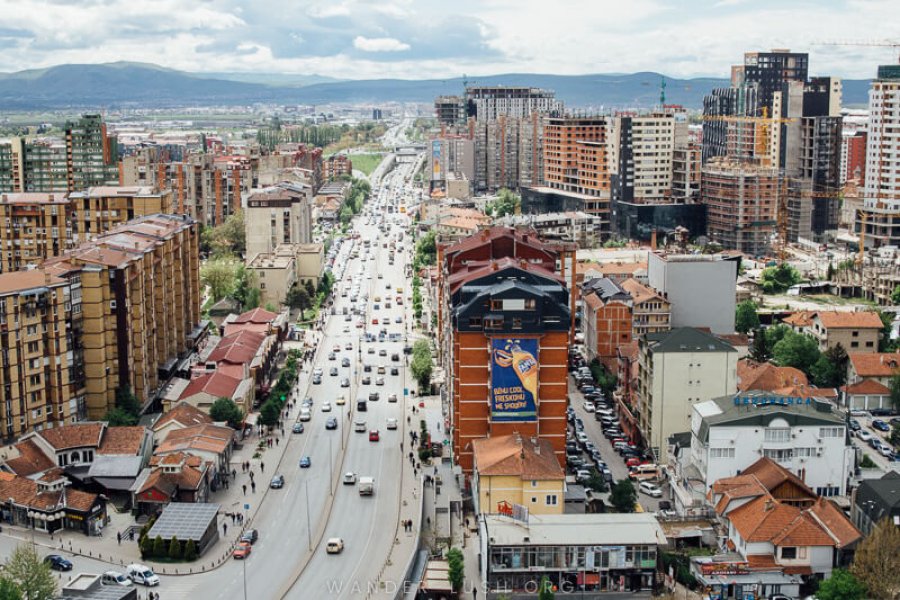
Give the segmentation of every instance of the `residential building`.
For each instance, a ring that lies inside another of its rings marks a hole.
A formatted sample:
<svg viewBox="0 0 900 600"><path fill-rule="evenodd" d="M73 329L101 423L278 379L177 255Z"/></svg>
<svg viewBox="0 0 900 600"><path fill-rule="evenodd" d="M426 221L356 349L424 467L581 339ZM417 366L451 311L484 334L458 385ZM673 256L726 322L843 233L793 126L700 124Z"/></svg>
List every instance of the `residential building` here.
<svg viewBox="0 0 900 600"><path fill-rule="evenodd" d="M0 503L7 522L16 526L52 534L62 529L76 530L91 536L100 535L101 528L107 518L106 501L102 494L91 493L66 487L69 482L55 469L49 476L38 480L6 473L0 473L0 493L3 498Z"/></svg>
<svg viewBox="0 0 900 600"><path fill-rule="evenodd" d="M473 463L472 490L476 514L500 514L509 512L516 505L526 508L529 515L564 514L565 472L556 458L553 447L548 441L537 438L524 438L518 434L472 440L474 454Z"/></svg>
<svg viewBox="0 0 900 600"><path fill-rule="evenodd" d="M350 156L344 153L336 153L323 160L322 165L322 176L324 181L330 181L342 177L352 177L353 165Z"/></svg>
<svg viewBox="0 0 900 600"><path fill-rule="evenodd" d="M890 388L874 379L865 379L855 383L849 383L841 388L841 405L849 411L883 409L893 410L893 405Z"/></svg>
<svg viewBox="0 0 900 600"><path fill-rule="evenodd" d="M848 351L847 383L855 383L866 380L874 380L888 387L892 377L897 373L900 366L900 353L893 352L885 353L876 353L853 351Z"/></svg>
<svg viewBox="0 0 900 600"><path fill-rule="evenodd" d="M312 242L312 204L311 187L286 182L271 187L255 191L248 197L244 215L247 248L246 255L249 260L261 253L272 253L280 244L308 244Z"/></svg>
<svg viewBox="0 0 900 600"><path fill-rule="evenodd" d="M603 224L602 218L579 211L569 211L556 213L508 215L496 221L500 225L516 227L525 226L534 229L543 239L563 241L576 244L581 248L594 248L600 243Z"/></svg>
<svg viewBox="0 0 900 600"><path fill-rule="evenodd" d="M29 193L12 193L0 195L0 272L6 273L16 271L29 264L36 264L48 257L56 256L75 245L75 239L72 228L73 204L64 193L55 193L33 192Z"/></svg>
<svg viewBox="0 0 900 600"><path fill-rule="evenodd" d="M153 423L152 428L154 439L154 445L158 445L167 436L169 432L177 429L181 429L195 425L212 424L213 420L208 413L203 411L191 404L186 402L178 402L170 407Z"/></svg>
<svg viewBox="0 0 900 600"><path fill-rule="evenodd" d="M178 401L186 403L208 413L213 404L220 398L227 398L233 401L241 410L243 415L249 415L254 407L254 381L249 378L239 379L223 373L215 372L200 375L192 379L182 392ZM165 406L166 411L171 407Z"/></svg>
<svg viewBox="0 0 900 600"><path fill-rule="evenodd" d="M440 96L435 98L435 114L440 124L444 126L461 126L465 124L467 118L465 100L459 96Z"/></svg>
<svg viewBox="0 0 900 600"><path fill-rule="evenodd" d="M544 163L541 159L543 149L544 127L541 115L535 112L529 115L517 117L503 115L491 120L478 120L473 123L470 136L474 145L474 177L469 178L477 192L494 191L502 188L517 189L527 186L539 185L543 176L542 170ZM438 178L433 170L431 176L432 180L446 179L446 171ZM432 168L441 161L431 163ZM436 150L432 145L432 153Z"/></svg>
<svg viewBox="0 0 900 600"><path fill-rule="evenodd" d="M658 204L669 202L672 196L673 163L676 132L676 118L683 118L683 114L679 116L672 109L643 115L625 113L616 115L610 120L609 143L609 160L613 203Z"/></svg>
<svg viewBox="0 0 900 600"><path fill-rule="evenodd" d="M76 337L81 327L80 289L68 280L40 270L0 274L0 342L3 359L0 369L0 385L3 392L0 404L0 425L3 439L9 442L29 432L62 425L86 418L84 379L84 356L82 343Z"/></svg>
<svg viewBox="0 0 900 600"><path fill-rule="evenodd" d="M234 443L235 431L229 427L218 426L211 424L200 424L170 431L156 449L154 455L161 458L169 455L186 453L199 457L212 465L214 481L231 474L230 460L234 449Z"/></svg>
<svg viewBox="0 0 900 600"><path fill-rule="evenodd" d="M524 118L536 113L541 114L558 114L563 111L563 103L555 97L555 92L531 87L497 86L467 86L465 94L465 109L468 116L484 122L497 120L502 117Z"/></svg>
<svg viewBox="0 0 900 600"><path fill-rule="evenodd" d="M295 277L297 282L304 283L308 281L312 283L315 288L318 289L323 273L325 261L324 256L324 244L320 243L299 243L289 247L293 253L295 260L295 266L296 272ZM282 246L276 247L276 254L285 252L287 250Z"/></svg>
<svg viewBox="0 0 900 600"><path fill-rule="evenodd" d="M482 515L479 520L481 579L490 590L515 596L533 595L545 576L558 592L568 595L582 592L596 598L598 594L627 593L629 598L646 599L652 598L659 547L666 545L666 538L655 516L649 513L631 514L560 514L530 515L524 520L505 515Z"/></svg>
<svg viewBox="0 0 900 600"><path fill-rule="evenodd" d="M842 147L840 181L842 185L850 182L854 182L859 186L865 186L866 151L867 141L867 132L864 130L855 130L849 132L845 131L842 136Z"/></svg>
<svg viewBox="0 0 900 600"><path fill-rule="evenodd" d="M671 303L662 295L652 288L642 284L635 278L625 278L619 284L621 288L631 296L632 303L631 307L632 317L632 339L638 339L645 334L663 332L671 329Z"/></svg>
<svg viewBox="0 0 900 600"><path fill-rule="evenodd" d="M118 181L118 169L117 162L118 154L116 137L108 136L106 126L99 114L88 114L75 121L71 121L66 124L65 134L68 166L68 191L78 191L96 186L115 185Z"/></svg>
<svg viewBox="0 0 900 600"><path fill-rule="evenodd" d="M900 178L896 177L900 169L900 150L892 133L900 124L900 105L896 102L900 91L900 65L883 65L878 68L877 78L872 82L869 97L869 117L866 142L865 186L862 224L857 224L857 229L865 226L865 243L873 247L885 245L900 246L900 222L895 218L900 209Z"/></svg>
<svg viewBox="0 0 900 600"><path fill-rule="evenodd" d="M259 253L251 260L247 262L246 268L255 275L260 291L260 301L263 305L270 303L276 306L286 303L288 293L296 283L296 272L295 259L292 252L281 253ZM291 246L279 245L279 249Z"/></svg>
<svg viewBox="0 0 900 600"><path fill-rule="evenodd" d="M845 417L832 409L832 403L809 396L784 395L755 390L720 397L694 405L691 420L691 463L708 490L716 480L741 474L761 456L771 459L794 474L820 496L846 496L855 461L855 447L848 441Z"/></svg>
<svg viewBox="0 0 900 600"><path fill-rule="evenodd" d="M851 519L853 523L864 535L868 536L876 525L887 518L896 525L900 520L900 478L900 474L895 470L889 470L878 479L863 479L856 490L851 507Z"/></svg>
<svg viewBox="0 0 900 600"><path fill-rule="evenodd" d="M210 487L213 480L213 465L201 457L184 452L175 452L164 456L153 456L148 467L144 469L132 488L132 505L139 513L154 516L160 513L165 506L172 502L203 503L209 501Z"/></svg>
<svg viewBox="0 0 900 600"><path fill-rule="evenodd" d="M75 244L92 240L116 227L137 218L160 214L175 214L172 190L162 190L146 187L105 186L87 188L82 191L70 193L68 197L71 204L72 216L72 237Z"/></svg>
<svg viewBox="0 0 900 600"><path fill-rule="evenodd" d="M877 312L871 311L816 311L811 314L811 324L807 332L818 340L820 349L824 351L840 345L848 352L877 352L879 339L884 326Z"/></svg>
<svg viewBox="0 0 900 600"><path fill-rule="evenodd" d="M672 328L685 327L706 327L716 334L730 334L734 332L735 290L737 271L737 262L722 255L682 255L659 252L650 252L648 260L648 285L659 292L671 305L671 324Z"/></svg>
<svg viewBox="0 0 900 600"><path fill-rule="evenodd" d="M590 361L596 359L603 363L607 368L612 369L617 357L617 348L632 341L633 328L632 299L631 295L610 279L590 279L582 288L582 327L586 357Z"/></svg>
<svg viewBox="0 0 900 600"><path fill-rule="evenodd" d="M427 160L426 172L429 176L430 185L429 190L432 194L442 192L448 197L459 197L458 193L451 194L449 181L465 181L467 187L472 182L476 180L475 159L475 141L467 136L445 134L431 140Z"/></svg>
<svg viewBox="0 0 900 600"><path fill-rule="evenodd" d="M671 435L690 430L693 406L717 397L735 393L737 389L736 369L738 354L734 347L709 333L689 327L680 327L668 332L647 334L639 340L638 383L634 411L638 417L641 436L646 446L661 460Z"/></svg>
<svg viewBox="0 0 900 600"><path fill-rule="evenodd" d="M805 373L793 367L781 367L768 362L758 363L749 358L741 358L737 364L737 386L740 391L758 391L777 392L788 396L792 390L812 388Z"/></svg>
<svg viewBox="0 0 900 600"><path fill-rule="evenodd" d="M762 457L743 474L717 481L709 494L710 501L727 531L723 552L715 556L692 559L691 570L701 583L722 597L744 597L750 593L759 598L778 593L794 597L809 593L821 579L828 578L836 567L846 567L850 564L855 546L863 537L833 501L818 497L796 477L772 461Z"/></svg>
<svg viewBox="0 0 900 600"><path fill-rule="evenodd" d="M52 274L79 284L83 326L79 340L84 350L85 400L88 418L102 418L115 404L116 390L127 386L142 404L148 404L154 400L178 358L195 346L200 332L199 231L197 223L187 216L153 215L135 219L44 263L42 268Z"/></svg>

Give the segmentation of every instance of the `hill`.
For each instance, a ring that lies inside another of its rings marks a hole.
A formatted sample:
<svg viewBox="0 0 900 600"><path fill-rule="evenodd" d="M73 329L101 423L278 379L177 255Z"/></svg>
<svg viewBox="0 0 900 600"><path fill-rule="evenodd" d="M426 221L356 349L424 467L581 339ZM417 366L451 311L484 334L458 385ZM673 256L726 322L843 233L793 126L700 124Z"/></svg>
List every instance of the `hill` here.
<svg viewBox="0 0 900 600"><path fill-rule="evenodd" d="M410 80L388 79L341 81L314 75L223 73L196 74L169 69L150 64L121 62L105 64L68 64L42 69L0 74L0 109L13 110L107 108L137 106L154 108L193 105L237 105L257 103L298 104L408 102L431 102L436 95L460 93L463 89L462 78L438 80ZM481 85L521 85L553 89L569 108L602 109L651 107L659 103L661 74L650 72L630 74L598 74L573 76L517 73L481 77L469 82ZM728 79L708 78L682 79L666 78L666 103L683 105L690 108L701 108L703 96L713 88L728 85ZM846 105L863 105L867 104L868 80L845 80L844 97Z"/></svg>

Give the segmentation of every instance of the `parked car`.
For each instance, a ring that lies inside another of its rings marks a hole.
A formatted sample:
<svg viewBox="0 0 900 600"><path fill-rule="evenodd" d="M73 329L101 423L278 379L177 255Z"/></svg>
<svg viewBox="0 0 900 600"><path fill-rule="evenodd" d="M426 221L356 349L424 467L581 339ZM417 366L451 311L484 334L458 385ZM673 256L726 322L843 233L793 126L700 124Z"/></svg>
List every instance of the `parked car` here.
<svg viewBox="0 0 900 600"><path fill-rule="evenodd" d="M872 427L880 431L885 432L889 432L891 428L886 422L880 419L874 419L872 422Z"/></svg>
<svg viewBox="0 0 900 600"><path fill-rule="evenodd" d="M583 407L586 412L593 413L595 409L595 405L591 401L587 400L583 402Z"/></svg>
<svg viewBox="0 0 900 600"><path fill-rule="evenodd" d="M659 487L651 483L645 481L640 483L638 487L640 492L653 497L658 498L662 496L662 492Z"/></svg>
<svg viewBox="0 0 900 600"><path fill-rule="evenodd" d="M873 435L868 431L864 429L860 430L856 432L858 439L864 442L868 442L869 440L873 439Z"/></svg>
<svg viewBox="0 0 900 600"><path fill-rule="evenodd" d="M380 435L379 430L370 430L369 435L369 441L372 442L378 442L380 439Z"/></svg>
<svg viewBox="0 0 900 600"><path fill-rule="evenodd" d="M853 432L858 431L862 428L861 427L860 423L855 419L851 418L849 421L849 427ZM892 419L892 421L896 420L897 419Z"/></svg>
<svg viewBox="0 0 900 600"><path fill-rule="evenodd" d="M160 578L154 573L152 569L144 565L136 563L133 563L128 565L126 572L129 578L135 583L141 584L150 587L160 585Z"/></svg>
<svg viewBox="0 0 900 600"><path fill-rule="evenodd" d="M44 557L44 562L47 563L52 570L61 571L71 571L73 568L73 564L67 559L59 555L51 554Z"/></svg>

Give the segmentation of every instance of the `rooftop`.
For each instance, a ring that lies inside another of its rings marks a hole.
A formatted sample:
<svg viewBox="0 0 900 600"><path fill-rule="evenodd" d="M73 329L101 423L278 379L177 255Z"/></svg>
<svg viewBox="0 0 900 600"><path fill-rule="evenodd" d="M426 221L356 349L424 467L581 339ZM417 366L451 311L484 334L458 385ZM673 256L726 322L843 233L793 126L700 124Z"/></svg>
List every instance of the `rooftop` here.
<svg viewBox="0 0 900 600"><path fill-rule="evenodd" d="M527 523L502 515L484 515L490 546L547 545L582 545L591 546L614 545L662 545L666 543L666 538L655 516L650 513L620 514L596 514L529 515Z"/></svg>
<svg viewBox="0 0 900 600"><path fill-rule="evenodd" d="M900 366L900 353L860 353L852 352L848 354L849 360L856 374L861 378L870 377L880 378L892 376Z"/></svg>
<svg viewBox="0 0 900 600"><path fill-rule="evenodd" d="M518 476L523 480L565 480L565 473L555 456L552 445L545 439L524 439L518 435L507 435L473 440L472 444L479 476L508 475Z"/></svg>
<svg viewBox="0 0 900 600"><path fill-rule="evenodd" d="M204 374L191 380L188 385L181 394L179 400L183 400L200 393L205 393L217 398L224 397L231 398L234 394L241 382L241 380L219 372L213 372Z"/></svg>
<svg viewBox="0 0 900 600"><path fill-rule="evenodd" d="M161 416L156 422L153 427L155 431L159 431L165 426L170 423L176 423L184 427L203 424L213 424L212 418L206 413L187 402L179 402L170 410Z"/></svg>
<svg viewBox="0 0 900 600"><path fill-rule="evenodd" d="M13 294L13 293L44 289L53 286L67 284L66 280L60 277L53 275L46 271L36 269L28 271L17 271L0 274L0 295Z"/></svg>
<svg viewBox="0 0 900 600"><path fill-rule="evenodd" d="M188 503L175 502L167 504L148 534L153 540L158 536L165 540L176 537L183 542L189 539L199 542L202 538L204 533L210 525L216 523L220 505L205 503Z"/></svg>
<svg viewBox="0 0 900 600"><path fill-rule="evenodd" d="M878 314L873 311L818 311L814 313L813 318L818 318L826 329L842 329L846 328L859 329L882 329L884 326Z"/></svg>
<svg viewBox="0 0 900 600"><path fill-rule="evenodd" d="M736 352L734 347L710 333L692 327L682 327L665 332L650 333L645 336L647 342L652 348L653 352Z"/></svg>

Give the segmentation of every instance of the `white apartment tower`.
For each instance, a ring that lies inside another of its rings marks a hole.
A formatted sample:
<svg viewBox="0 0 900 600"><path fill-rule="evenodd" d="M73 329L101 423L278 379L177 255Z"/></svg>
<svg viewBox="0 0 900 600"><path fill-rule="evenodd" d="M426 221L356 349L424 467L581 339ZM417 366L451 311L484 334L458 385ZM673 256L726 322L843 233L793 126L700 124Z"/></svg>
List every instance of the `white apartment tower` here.
<svg viewBox="0 0 900 600"><path fill-rule="evenodd" d="M870 90L868 136L866 148L866 165L864 207L866 222L865 244L870 246L893 245L900 243L900 223L895 224L895 216L900 210L900 142L897 137L900 130L900 65L883 65L878 67L878 75Z"/></svg>

